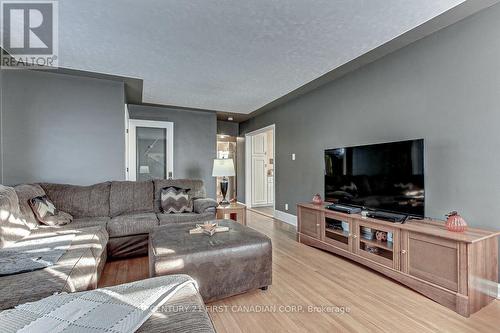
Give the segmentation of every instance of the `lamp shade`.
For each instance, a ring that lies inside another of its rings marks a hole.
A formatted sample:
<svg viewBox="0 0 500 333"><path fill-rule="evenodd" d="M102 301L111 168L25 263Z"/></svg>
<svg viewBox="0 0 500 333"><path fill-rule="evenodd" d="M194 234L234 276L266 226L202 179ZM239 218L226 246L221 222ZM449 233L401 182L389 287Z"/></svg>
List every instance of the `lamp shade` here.
<svg viewBox="0 0 500 333"><path fill-rule="evenodd" d="M235 176L235 171L233 159L216 159L214 160L213 169L213 177Z"/></svg>

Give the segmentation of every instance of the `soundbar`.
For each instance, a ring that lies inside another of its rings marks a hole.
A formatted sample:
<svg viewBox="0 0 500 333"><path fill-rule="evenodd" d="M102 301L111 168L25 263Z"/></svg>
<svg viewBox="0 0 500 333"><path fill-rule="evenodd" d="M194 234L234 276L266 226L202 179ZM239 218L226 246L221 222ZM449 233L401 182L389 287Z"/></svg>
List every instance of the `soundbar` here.
<svg viewBox="0 0 500 333"><path fill-rule="evenodd" d="M355 207L337 204L331 204L325 207L327 208L327 209L344 213L349 214L354 214L361 213L362 209L358 207Z"/></svg>
<svg viewBox="0 0 500 333"><path fill-rule="evenodd" d="M401 223L405 221L407 216L402 214L398 214L385 212L375 211L370 211L368 212L367 212L366 216L372 218L384 220L395 223Z"/></svg>

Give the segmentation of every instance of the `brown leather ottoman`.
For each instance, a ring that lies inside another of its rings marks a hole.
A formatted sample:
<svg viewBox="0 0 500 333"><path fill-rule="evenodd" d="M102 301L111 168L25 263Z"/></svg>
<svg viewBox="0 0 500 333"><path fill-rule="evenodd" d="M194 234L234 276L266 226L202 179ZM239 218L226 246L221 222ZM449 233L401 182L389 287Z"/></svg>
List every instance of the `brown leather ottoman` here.
<svg viewBox="0 0 500 333"><path fill-rule="evenodd" d="M152 277L170 274L187 274L194 278L199 284L199 290L206 304L220 299L260 288L264 290L272 283L272 247L271 240L266 236L250 228L229 220L218 220L219 225L230 227L229 231L210 236L203 234L189 234L189 230L195 227L197 223L185 223L160 226L150 232L149 243L149 253L150 275Z"/></svg>

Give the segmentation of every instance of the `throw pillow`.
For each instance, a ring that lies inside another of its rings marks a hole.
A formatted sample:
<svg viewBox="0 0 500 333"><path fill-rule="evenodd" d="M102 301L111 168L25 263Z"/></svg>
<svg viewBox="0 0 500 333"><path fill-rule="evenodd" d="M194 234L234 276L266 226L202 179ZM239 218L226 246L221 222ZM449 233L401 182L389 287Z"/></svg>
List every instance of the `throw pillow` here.
<svg viewBox="0 0 500 333"><path fill-rule="evenodd" d="M43 223L49 226L61 226L66 225L72 222L73 220L73 216L66 212L62 211L58 211L58 212L55 216L46 218L45 222Z"/></svg>
<svg viewBox="0 0 500 333"><path fill-rule="evenodd" d="M29 204L36 218L39 222L48 226L58 226L67 224L72 222L73 218L70 214L58 210L49 198L46 195L33 198L29 200Z"/></svg>
<svg viewBox="0 0 500 333"><path fill-rule="evenodd" d="M191 189L186 189L170 186L172 187L168 187L162 188L161 193L161 206L163 213L188 213L193 211L193 206L192 201L188 193Z"/></svg>

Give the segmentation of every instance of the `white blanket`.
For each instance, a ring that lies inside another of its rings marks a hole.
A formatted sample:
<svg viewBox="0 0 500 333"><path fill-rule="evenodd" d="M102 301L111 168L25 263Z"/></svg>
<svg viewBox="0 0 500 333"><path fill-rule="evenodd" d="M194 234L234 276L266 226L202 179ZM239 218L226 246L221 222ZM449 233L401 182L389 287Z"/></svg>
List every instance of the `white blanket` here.
<svg viewBox="0 0 500 333"><path fill-rule="evenodd" d="M6 248L0 249L0 276L16 274L38 270L54 265L69 248L75 236L74 234L63 235L43 238L22 240Z"/></svg>
<svg viewBox="0 0 500 333"><path fill-rule="evenodd" d="M121 333L134 332L142 326L156 310L171 298L178 291L188 284L192 284L196 286L196 282L187 275L172 275L170 276L154 278L118 286L71 294L61 294L52 296L37 302L21 305L12 310L5 311L0 314L0 332L18 332L22 333L33 332L49 332L53 333L66 332L112 332Z"/></svg>

